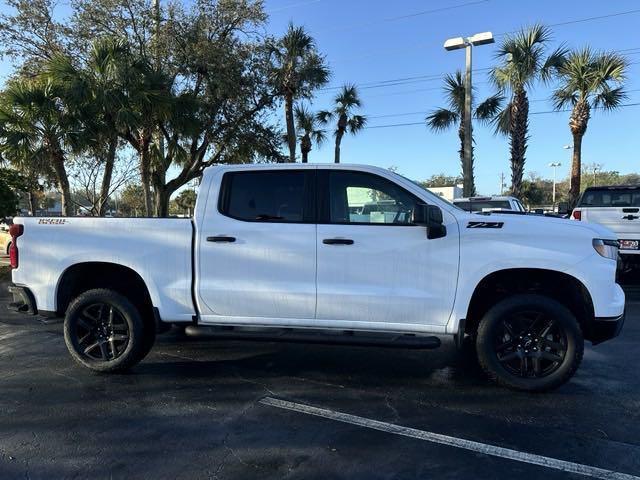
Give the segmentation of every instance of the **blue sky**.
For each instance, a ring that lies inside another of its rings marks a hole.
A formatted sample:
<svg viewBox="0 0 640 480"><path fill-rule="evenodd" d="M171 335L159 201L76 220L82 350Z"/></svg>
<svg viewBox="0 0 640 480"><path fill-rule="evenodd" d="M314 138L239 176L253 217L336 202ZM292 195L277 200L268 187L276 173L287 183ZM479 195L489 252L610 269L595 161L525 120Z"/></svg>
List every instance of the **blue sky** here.
<svg viewBox="0 0 640 480"><path fill-rule="evenodd" d="M597 49L618 50L639 48L630 52L627 88L631 91L626 103L640 103L640 40L636 34L640 25L640 2L633 0L606 2L591 0L541 0L531 1L493 0L396 0L392 2L379 0L265 0L265 8L269 14L268 33L281 36L290 21L304 26L314 36L321 51L325 54L333 72L329 87L336 87L348 81L360 85L364 104L362 112L369 117L369 126L422 122L427 112L443 104L440 74L452 72L464 66L464 51L447 52L441 47L446 38L491 30L499 41L502 34L539 21L552 27L554 34L553 46L563 42L572 48L587 44ZM422 124L368 129L356 136L343 139L342 158L343 163L365 163L386 167L396 166L399 173L419 181L439 172L454 175L460 171L456 130L436 134L431 132ZM612 113L594 112L583 145L583 163L601 163L604 169L625 172L638 171L640 136L636 133L640 112L640 106L631 106ZM569 169L569 152L561 147L571 142L568 126L568 113L541 113L530 116L530 137L526 169L550 177L549 162L561 162L557 177L565 177ZM505 138L494 136L490 128L476 125L474 130L476 183L480 194L498 193L501 172L509 179L508 143ZM538 85L530 94L530 112L545 112L551 110L548 87ZM474 70L494 65L495 45L488 45L474 49ZM493 93L484 70L474 74L477 99L483 99ZM329 162L333 160L333 147L331 138L322 148L312 150L310 162ZM433 77L381 88L367 88L367 83L429 75ZM324 109L330 106L335 89L330 88L318 93L311 109ZM0 62L0 77L7 76L10 66ZM580 20L636 10L632 13L585 21ZM60 10L67 10L63 2Z"/></svg>
<svg viewBox="0 0 640 480"><path fill-rule="evenodd" d="M549 25L632 10L637 13L553 27L554 45L564 42L572 48L588 44L597 49L626 49L640 46L640 40L635 34L640 26L640 3L636 0L605 2L593 0L543 0L529 1L491 0L484 2L469 0L421 1L417 0L374 1L360 0L266 0L266 9L270 14L269 32L277 34L283 33L289 21L304 25L313 35L333 70L332 87L347 82L362 84L390 79L452 72L464 66L464 51L447 52L441 47L446 38L491 30L494 35L515 30L524 25L541 22ZM368 163L384 167L397 166L400 173L415 179L422 179L439 172L455 175L459 172L457 132L432 133L423 125L369 129L354 137L344 138L342 152L342 162ZM640 136L635 133L640 119L640 106L624 108L614 113L594 112L583 145L583 162L603 164L603 168L625 173L638 170ZM361 90L364 105L363 112L370 117L369 126L421 122L427 112L443 104L440 79L427 79L408 84ZM558 178L568 175L569 152L561 147L571 142L568 126L568 113L534 114L530 118L530 137L526 169L550 177L549 162L561 162ZM494 136L490 128L476 125L474 130L476 182L480 193L489 194L499 191L501 171L509 178L508 144L506 139ZM549 88L540 85L530 93L530 112L550 111ZM496 49L493 44L474 49L474 69L492 66ZM628 90L640 89L640 54L629 54ZM485 72L476 72L473 77L478 99L486 98L492 91ZM333 145L329 142L319 150L310 152L310 161L332 161ZM330 105L334 89L317 95L312 108L322 109ZM640 102L640 90L630 93L626 103ZM425 11L457 6L451 9L419 14ZM388 118L377 116L421 112Z"/></svg>

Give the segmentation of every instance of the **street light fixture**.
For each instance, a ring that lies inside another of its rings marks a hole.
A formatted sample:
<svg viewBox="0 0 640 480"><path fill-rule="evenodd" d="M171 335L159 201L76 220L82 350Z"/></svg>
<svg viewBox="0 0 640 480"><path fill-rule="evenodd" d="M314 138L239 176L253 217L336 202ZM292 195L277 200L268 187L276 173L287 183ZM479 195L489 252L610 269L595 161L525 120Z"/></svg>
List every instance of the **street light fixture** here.
<svg viewBox="0 0 640 480"><path fill-rule="evenodd" d="M472 172L472 154L471 156L472 143L472 47L494 43L495 41L491 32L481 32L468 37L459 37L451 38L445 41L444 46L445 50L450 51L465 48L466 52L465 98L464 147L464 163L466 172ZM464 196L471 196L471 177L463 179L463 191Z"/></svg>
<svg viewBox="0 0 640 480"><path fill-rule="evenodd" d="M549 163L549 167L553 167L553 183L552 198L552 202L555 207L556 195L556 168L562 165L561 164L560 162L555 162L553 163Z"/></svg>

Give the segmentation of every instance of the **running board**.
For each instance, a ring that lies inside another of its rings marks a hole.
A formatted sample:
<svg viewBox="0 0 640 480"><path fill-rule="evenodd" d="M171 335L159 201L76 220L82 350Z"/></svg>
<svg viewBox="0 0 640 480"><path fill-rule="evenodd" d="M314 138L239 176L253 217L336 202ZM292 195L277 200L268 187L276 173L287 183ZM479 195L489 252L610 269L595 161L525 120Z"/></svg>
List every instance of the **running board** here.
<svg viewBox="0 0 640 480"><path fill-rule="evenodd" d="M338 333L329 333L314 331L305 332L299 329L272 329L275 331L236 329L232 327L186 326L185 333L189 336L200 338L207 338L267 342L279 342L336 345L363 346L410 349L435 349L441 345L440 338L433 336L422 336L410 334L385 334L357 333L350 331L346 331Z"/></svg>

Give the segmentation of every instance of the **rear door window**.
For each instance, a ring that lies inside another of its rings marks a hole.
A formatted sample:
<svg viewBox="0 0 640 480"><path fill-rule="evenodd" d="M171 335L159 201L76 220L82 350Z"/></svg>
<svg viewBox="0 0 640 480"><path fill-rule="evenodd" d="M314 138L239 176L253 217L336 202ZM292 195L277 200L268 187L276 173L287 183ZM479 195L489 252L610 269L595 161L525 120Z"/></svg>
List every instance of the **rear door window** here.
<svg viewBox="0 0 640 480"><path fill-rule="evenodd" d="M221 213L229 217L244 221L263 222L306 223L314 221L314 209L312 205L312 188L316 172L307 170L275 170L268 171L229 172L224 175L221 190L219 209Z"/></svg>

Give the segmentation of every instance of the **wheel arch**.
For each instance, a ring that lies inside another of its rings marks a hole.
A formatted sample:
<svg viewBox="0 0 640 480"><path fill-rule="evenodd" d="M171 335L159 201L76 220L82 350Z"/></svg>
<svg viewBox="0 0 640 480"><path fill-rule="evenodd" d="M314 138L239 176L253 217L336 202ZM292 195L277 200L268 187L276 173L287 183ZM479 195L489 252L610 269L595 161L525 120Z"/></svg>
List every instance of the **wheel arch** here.
<svg viewBox="0 0 640 480"><path fill-rule="evenodd" d="M581 328L585 339L591 340L592 329L595 313L592 299L588 290L580 280L573 276L556 270L537 268L508 268L489 273L477 284L470 299L467 309L465 321L465 333L474 335L483 316L496 303L512 295L522 293L536 293L552 298L568 308L576 318Z"/></svg>
<svg viewBox="0 0 640 480"><path fill-rule="evenodd" d="M154 319L154 307L151 295L146 283L140 274L130 267L119 264L107 262L80 262L67 267L61 275L57 285L55 296L56 314L64 316L69 304L79 295L86 291L98 288L104 288L113 290L128 298L140 311L144 319Z"/></svg>

